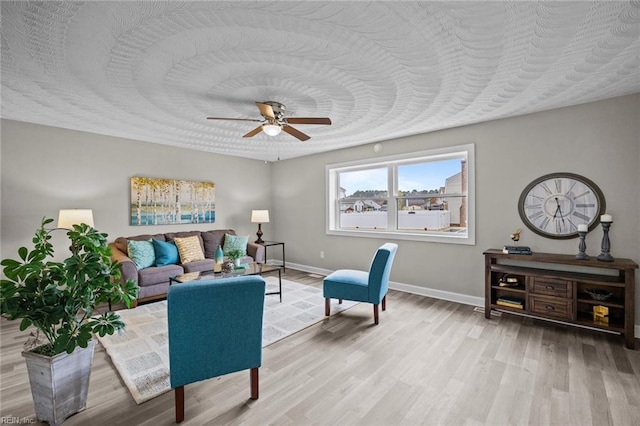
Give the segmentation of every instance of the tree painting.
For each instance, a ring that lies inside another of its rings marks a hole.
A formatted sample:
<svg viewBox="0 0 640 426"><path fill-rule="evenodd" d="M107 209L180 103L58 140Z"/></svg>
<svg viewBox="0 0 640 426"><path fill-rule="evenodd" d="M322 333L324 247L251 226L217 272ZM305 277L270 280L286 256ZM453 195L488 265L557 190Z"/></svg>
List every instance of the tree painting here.
<svg viewBox="0 0 640 426"><path fill-rule="evenodd" d="M211 182L188 181L180 180L142 177L131 177L131 200L130 215L131 225L153 225L199 223L215 223L215 184Z"/></svg>

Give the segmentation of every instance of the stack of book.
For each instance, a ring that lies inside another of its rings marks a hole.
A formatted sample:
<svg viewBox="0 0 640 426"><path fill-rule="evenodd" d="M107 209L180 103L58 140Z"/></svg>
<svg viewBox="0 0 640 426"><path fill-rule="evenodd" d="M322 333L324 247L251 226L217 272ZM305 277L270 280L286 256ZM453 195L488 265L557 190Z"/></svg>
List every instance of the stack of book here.
<svg viewBox="0 0 640 426"><path fill-rule="evenodd" d="M512 297L510 297L502 296L497 299L496 304L498 305L519 309L523 309L524 304L524 300Z"/></svg>
<svg viewBox="0 0 640 426"><path fill-rule="evenodd" d="M510 254L524 254L528 255L532 254L530 247L526 246L504 246L503 249L503 253Z"/></svg>

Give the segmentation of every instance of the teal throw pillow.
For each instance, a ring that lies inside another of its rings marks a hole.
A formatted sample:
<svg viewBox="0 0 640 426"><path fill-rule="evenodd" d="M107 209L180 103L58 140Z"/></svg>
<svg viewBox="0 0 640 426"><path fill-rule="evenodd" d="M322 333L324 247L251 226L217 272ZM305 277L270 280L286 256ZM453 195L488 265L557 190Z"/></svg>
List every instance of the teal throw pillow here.
<svg viewBox="0 0 640 426"><path fill-rule="evenodd" d="M151 240L145 241L128 240L127 246L128 254L135 264L138 270L153 266L155 262L155 252Z"/></svg>
<svg viewBox="0 0 640 426"><path fill-rule="evenodd" d="M243 236L237 236L229 234L225 234L224 245L223 250L225 254L232 250L238 250L242 251L244 257L246 255L246 250L248 242L249 235Z"/></svg>
<svg viewBox="0 0 640 426"><path fill-rule="evenodd" d="M155 265L159 267L167 265L176 264L179 262L179 254L178 249L174 241L170 241L166 242L153 238L152 242L155 253Z"/></svg>

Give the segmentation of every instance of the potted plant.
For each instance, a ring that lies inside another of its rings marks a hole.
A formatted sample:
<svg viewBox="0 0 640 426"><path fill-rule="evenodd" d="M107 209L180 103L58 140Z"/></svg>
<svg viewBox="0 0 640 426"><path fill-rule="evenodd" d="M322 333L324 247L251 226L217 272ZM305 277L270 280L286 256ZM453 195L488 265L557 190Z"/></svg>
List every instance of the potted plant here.
<svg viewBox="0 0 640 426"><path fill-rule="evenodd" d="M99 304L123 302L127 307L131 307L137 296L137 286L130 280L123 284L117 283L120 273L117 263L112 261L106 235L85 224L75 225L67 234L71 243L71 256L61 262L53 261L54 249L51 243L51 230L45 228L53 219L43 218L40 228L36 230L31 251L22 246L18 251L19 260L2 259L3 276L0 282L0 312L10 320L21 320L20 330L25 331L32 325L37 330L27 342L23 354L26 360L37 418L52 425L58 425L71 415L85 408L94 346L93 332L103 336L125 327L117 313L109 312L94 316L94 310Z"/></svg>
<svg viewBox="0 0 640 426"><path fill-rule="evenodd" d="M238 249L233 249L228 251L227 250L226 254L230 261L232 261L236 267L240 267L240 262L241 260L244 256L245 255L242 250Z"/></svg>

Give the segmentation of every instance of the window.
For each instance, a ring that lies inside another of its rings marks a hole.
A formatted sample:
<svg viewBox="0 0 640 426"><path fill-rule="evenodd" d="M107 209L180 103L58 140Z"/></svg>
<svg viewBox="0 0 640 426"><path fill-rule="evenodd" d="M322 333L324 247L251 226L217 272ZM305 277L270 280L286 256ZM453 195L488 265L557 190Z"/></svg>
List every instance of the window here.
<svg viewBox="0 0 640 426"><path fill-rule="evenodd" d="M326 169L327 183L327 234L369 237L387 237L402 239L469 244L474 244L474 144L459 146L368 160L328 165Z"/></svg>

